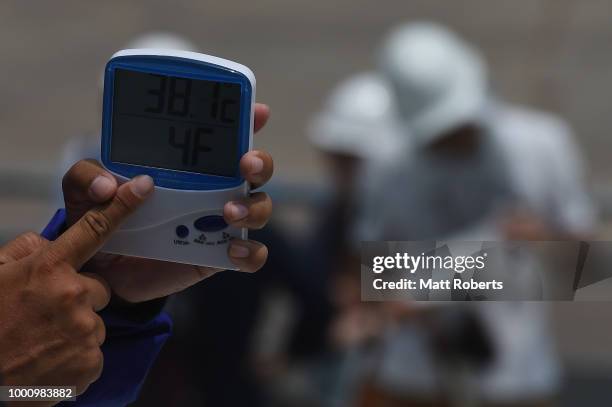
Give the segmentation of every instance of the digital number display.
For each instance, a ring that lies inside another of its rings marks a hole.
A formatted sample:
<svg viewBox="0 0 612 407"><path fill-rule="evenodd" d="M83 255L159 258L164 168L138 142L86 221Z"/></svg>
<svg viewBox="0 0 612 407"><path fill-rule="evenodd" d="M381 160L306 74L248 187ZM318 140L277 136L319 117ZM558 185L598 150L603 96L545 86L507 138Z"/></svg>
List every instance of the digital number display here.
<svg viewBox="0 0 612 407"><path fill-rule="evenodd" d="M116 69L114 79L113 118L110 158L113 162L222 176L236 176L239 159L240 84L228 83L153 74L123 69Z"/></svg>

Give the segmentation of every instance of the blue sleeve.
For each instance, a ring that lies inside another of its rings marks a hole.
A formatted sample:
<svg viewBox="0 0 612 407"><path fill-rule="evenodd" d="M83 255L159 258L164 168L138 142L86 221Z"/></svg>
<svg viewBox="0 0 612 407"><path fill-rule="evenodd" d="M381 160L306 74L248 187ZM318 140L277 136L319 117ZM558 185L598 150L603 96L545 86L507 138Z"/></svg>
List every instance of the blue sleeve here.
<svg viewBox="0 0 612 407"><path fill-rule="evenodd" d="M170 335L172 324L168 315L162 312L146 320L137 320L122 312L122 307L109 307L100 313L106 325L107 337L102 349L104 356L104 367L101 377L87 389L85 393L78 397L77 402L67 402L59 405L74 406L124 406L135 401L148 372L165 342ZM63 231L65 227L65 210L58 210L55 215L43 231L41 235L49 240L55 240Z"/></svg>

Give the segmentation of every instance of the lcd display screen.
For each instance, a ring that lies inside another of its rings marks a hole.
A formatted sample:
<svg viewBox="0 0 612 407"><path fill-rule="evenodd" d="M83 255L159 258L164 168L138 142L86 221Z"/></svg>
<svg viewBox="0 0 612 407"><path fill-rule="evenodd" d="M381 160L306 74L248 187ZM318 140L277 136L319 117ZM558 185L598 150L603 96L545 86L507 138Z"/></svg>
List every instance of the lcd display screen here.
<svg viewBox="0 0 612 407"><path fill-rule="evenodd" d="M240 101L241 89L238 83L219 82L153 74L116 68L114 77L113 114L110 160L114 162L188 172L232 177L237 175L239 159Z"/></svg>

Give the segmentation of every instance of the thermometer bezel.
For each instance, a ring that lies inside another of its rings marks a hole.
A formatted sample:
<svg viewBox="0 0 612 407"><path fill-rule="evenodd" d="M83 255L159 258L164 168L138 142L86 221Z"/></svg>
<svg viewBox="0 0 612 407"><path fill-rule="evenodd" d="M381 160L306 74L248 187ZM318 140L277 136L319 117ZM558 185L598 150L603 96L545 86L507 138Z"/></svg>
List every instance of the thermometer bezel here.
<svg viewBox="0 0 612 407"><path fill-rule="evenodd" d="M115 173L130 179L138 175L149 175L154 179L156 186L174 189L195 190L216 190L236 187L245 182L239 171L239 159L250 149L253 107L252 98L253 87L248 77L237 70L210 62L177 56L150 54L142 54L134 55L122 55L111 58L105 67L102 131L101 156L102 162L106 168ZM199 173L125 163L113 162L110 158L112 135L113 101L114 97L114 77L116 69L122 69L153 74L200 80L239 84L241 97L240 104L238 135L238 158L235 175L230 177L226 176ZM207 57L201 54L196 54L202 57Z"/></svg>

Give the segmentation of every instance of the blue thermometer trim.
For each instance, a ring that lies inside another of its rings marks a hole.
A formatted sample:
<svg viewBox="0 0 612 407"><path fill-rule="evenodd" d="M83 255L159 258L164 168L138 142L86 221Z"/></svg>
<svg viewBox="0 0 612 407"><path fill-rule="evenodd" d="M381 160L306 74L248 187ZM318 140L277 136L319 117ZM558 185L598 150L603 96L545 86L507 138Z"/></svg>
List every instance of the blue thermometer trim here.
<svg viewBox="0 0 612 407"><path fill-rule="evenodd" d="M103 106L101 159L106 168L116 173L129 178L139 175L149 175L154 179L157 186L174 189L191 190L217 190L240 186L244 182L237 164L235 177L230 177L195 173L114 162L110 158L112 134L112 117L114 85L114 73L117 68L148 73L212 81L236 83L241 85L241 99L239 133L239 158L248 152L251 121L251 109L252 89L250 81L243 74L224 67L200 61L176 57L160 56L124 56L111 59L106 66Z"/></svg>

